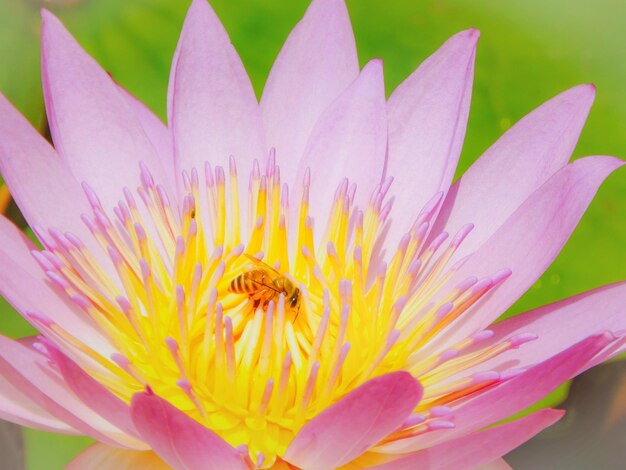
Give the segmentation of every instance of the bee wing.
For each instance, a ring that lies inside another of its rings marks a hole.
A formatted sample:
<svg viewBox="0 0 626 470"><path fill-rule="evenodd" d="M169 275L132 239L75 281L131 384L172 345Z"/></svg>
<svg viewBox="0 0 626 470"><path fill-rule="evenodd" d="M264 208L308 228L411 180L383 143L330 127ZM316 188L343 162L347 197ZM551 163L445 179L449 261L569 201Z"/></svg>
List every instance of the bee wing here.
<svg viewBox="0 0 626 470"><path fill-rule="evenodd" d="M270 280L270 283L262 282L255 279L249 279L249 282L251 282L261 287L269 289L279 294L282 292L278 289L276 287Z"/></svg>
<svg viewBox="0 0 626 470"><path fill-rule="evenodd" d="M263 269L270 272L274 277L282 277L283 275L275 269L269 265L262 261L248 254L244 253L245 256L253 263L259 266Z"/></svg>

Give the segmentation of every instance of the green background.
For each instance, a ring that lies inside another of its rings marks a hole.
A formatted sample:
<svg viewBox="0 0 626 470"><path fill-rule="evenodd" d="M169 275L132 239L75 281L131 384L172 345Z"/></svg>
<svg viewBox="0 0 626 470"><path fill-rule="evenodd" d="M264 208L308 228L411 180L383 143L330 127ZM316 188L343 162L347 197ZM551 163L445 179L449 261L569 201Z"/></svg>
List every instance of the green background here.
<svg viewBox="0 0 626 470"><path fill-rule="evenodd" d="M471 114L466 141L459 169L459 174L519 118L558 92L580 83L593 82L598 86L597 100L573 158L595 154L626 155L626 97L623 85L626 81L625 1L549 0L501 1L489 0L347 0L354 27L361 63L372 57L384 58L387 89L391 90L450 35L472 26L481 30ZM39 8L44 5L56 12L82 45L122 84L164 117L166 88L170 61L188 2L176 0L107 0L73 1L0 0L0 90L36 125L41 127L43 112L39 72ZM541 279L507 314L514 314L607 283L626 278L624 251L626 244L626 174L621 170L607 180L558 259ZM272 62L291 27L303 15L307 0L212 0L212 4L225 25L248 70L259 95ZM25 430L27 467L32 470L62 468L89 440ZM13 336L29 334L29 328L4 302L0 306L0 331Z"/></svg>

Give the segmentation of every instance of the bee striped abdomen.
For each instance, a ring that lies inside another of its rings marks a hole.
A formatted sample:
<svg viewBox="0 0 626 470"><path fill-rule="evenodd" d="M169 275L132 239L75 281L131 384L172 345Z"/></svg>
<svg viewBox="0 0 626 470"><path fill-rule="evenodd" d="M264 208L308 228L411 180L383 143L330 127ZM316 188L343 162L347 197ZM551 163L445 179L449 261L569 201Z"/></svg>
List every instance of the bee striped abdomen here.
<svg viewBox="0 0 626 470"><path fill-rule="evenodd" d="M266 274L261 270L251 270L240 275L233 279L230 284L229 289L232 293L247 294L253 294L258 292L268 281Z"/></svg>

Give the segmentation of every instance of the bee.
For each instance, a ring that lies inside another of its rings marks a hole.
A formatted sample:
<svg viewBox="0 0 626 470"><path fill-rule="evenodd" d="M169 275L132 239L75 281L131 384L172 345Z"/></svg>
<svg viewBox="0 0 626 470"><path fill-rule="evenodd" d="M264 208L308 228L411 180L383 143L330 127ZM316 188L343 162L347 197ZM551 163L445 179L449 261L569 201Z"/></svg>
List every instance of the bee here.
<svg viewBox="0 0 626 470"><path fill-rule="evenodd" d="M242 294L246 294L253 303L255 309L261 306L265 311L271 301L277 301L280 295L283 295L288 306L298 314L301 301L301 293L299 288L286 276L265 263L253 257L246 255L254 264L248 270L234 278L229 285L229 291L233 293Z"/></svg>

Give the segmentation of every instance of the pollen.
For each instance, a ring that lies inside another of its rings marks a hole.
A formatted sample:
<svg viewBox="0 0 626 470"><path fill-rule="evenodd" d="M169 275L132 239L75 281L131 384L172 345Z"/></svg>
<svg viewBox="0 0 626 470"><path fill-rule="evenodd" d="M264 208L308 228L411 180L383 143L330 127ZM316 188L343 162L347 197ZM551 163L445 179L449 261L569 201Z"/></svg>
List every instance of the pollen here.
<svg viewBox="0 0 626 470"><path fill-rule="evenodd" d="M381 445L454 424L446 418L449 403L505 379L504 374L479 368L484 361L535 338L527 334L482 346L493 334L485 329L442 351L436 344L457 319L479 305L481 299L505 280L511 272L503 271L485 279L469 278L455 285L450 284L463 260L452 262L456 250L473 228L468 224L456 234L432 233L433 217L443 195L436 195L420 213L393 253L382 255L386 227L391 223L390 177L376 186L365 208L355 205L356 186L344 179L335 190L331 211L324 220L314 220L309 211L310 180L316 176L307 171L293 200L272 155L263 171L255 161L246 190L242 190L233 157L227 169L208 165L182 174L183 203L179 206L142 164L140 187L120 191L121 202L112 210L105 209L90 186L82 185L93 211L82 218L102 250L94 252L73 234L36 228L45 249L32 253L51 280L109 338L117 352L106 358L39 314L31 317L42 331L69 350L80 351L74 358L87 372L126 402L147 387L222 437L260 467L271 467L307 421L371 378L396 370L407 370L423 384L424 396L413 416Z"/></svg>

